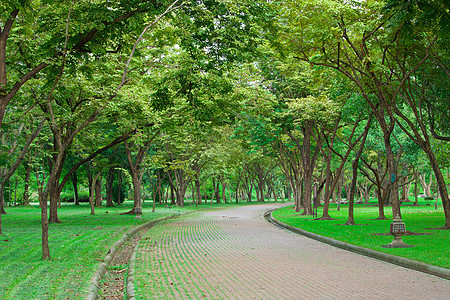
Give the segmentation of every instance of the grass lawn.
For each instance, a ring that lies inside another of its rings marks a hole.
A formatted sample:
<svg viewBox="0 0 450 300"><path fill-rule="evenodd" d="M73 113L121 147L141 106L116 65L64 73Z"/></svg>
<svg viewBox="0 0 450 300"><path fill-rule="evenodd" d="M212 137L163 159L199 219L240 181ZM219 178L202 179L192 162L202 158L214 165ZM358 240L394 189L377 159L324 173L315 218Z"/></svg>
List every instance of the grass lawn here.
<svg viewBox="0 0 450 300"><path fill-rule="evenodd" d="M378 209L373 202L368 205L360 204L355 205L355 222L359 225L353 226L342 225L347 221L348 205L341 205L341 210L337 212L337 207L334 203L330 205L330 216L337 219L332 221L313 220L313 216L302 216L295 212L292 206L279 209L273 212L273 217L286 224L314 233L359 246L403 257L446 268L450 268L450 230L440 230L426 229L440 227L444 225L445 220L442 206L435 210L435 206L425 206L423 202L419 207L409 206L402 206L402 217L408 231L419 233L431 233L431 235L424 235L404 236L402 241L416 247L390 249L382 248L382 245L388 244L393 240L393 236L373 235L375 233L388 233L392 219L392 211L390 207L385 208L386 217L391 220L372 220L378 217ZM319 218L322 212L320 207L318 213Z"/></svg>
<svg viewBox="0 0 450 300"><path fill-rule="evenodd" d="M62 223L58 224L50 224L49 235L50 252L52 259L47 261L42 261L40 211L39 206L27 207L6 207L7 215L2 215L2 225L3 233L0 237L0 299L85 299L90 282L100 262L106 255L109 248L129 230L146 222L179 212L186 212L197 209L225 207L225 204L201 205L197 208L191 205L180 208L176 207L168 208L164 206L157 208L155 213L151 212L151 203L144 203L142 220L134 219L134 215L119 215L119 213L128 211L132 207L132 203L125 203L119 207L113 208L96 208L96 215L91 217L89 205L74 206L73 204L64 205L57 211Z"/></svg>

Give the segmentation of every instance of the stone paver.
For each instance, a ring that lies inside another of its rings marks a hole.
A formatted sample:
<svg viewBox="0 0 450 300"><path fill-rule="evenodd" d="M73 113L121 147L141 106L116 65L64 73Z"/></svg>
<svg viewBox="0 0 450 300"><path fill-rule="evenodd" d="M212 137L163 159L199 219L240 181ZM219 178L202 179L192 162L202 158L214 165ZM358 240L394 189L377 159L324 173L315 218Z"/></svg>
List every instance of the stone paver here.
<svg viewBox="0 0 450 300"><path fill-rule="evenodd" d="M135 280L136 295L138 299L444 299L450 299L450 281L441 278L397 266L333 247L281 229L265 221L262 217L263 211L276 206L272 204L262 204L185 216L175 220L155 226L141 241L137 254Z"/></svg>

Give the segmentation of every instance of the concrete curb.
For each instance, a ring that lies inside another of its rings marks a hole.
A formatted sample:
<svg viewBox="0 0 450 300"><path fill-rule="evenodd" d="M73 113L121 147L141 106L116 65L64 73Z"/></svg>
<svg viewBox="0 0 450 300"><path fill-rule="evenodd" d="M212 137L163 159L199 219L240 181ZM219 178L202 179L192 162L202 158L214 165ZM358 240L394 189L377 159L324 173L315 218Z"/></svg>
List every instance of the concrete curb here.
<svg viewBox="0 0 450 300"><path fill-rule="evenodd" d="M100 282L105 274L109 265L110 265L116 254L118 249L125 243L133 236L140 231L144 229L152 226L159 222L175 217L179 216L181 214L173 214L173 215L151 221L139 226L128 232L118 241L117 241L113 247L111 247L103 262L101 263L92 279L90 287L86 299L89 300L95 300L98 296L98 292L100 288Z"/></svg>
<svg viewBox="0 0 450 300"><path fill-rule="evenodd" d="M272 213L275 209L273 209L265 212L263 216L270 222L277 226L290 231L327 244L363 255L388 262L394 264L407 268L412 269L437 276L445 279L450 280L450 269L435 266L409 259L361 247L350 244L330 238L318 235L283 223L278 220L273 218Z"/></svg>
<svg viewBox="0 0 450 300"><path fill-rule="evenodd" d="M128 272L127 282L127 286L126 291L128 300L136 300L135 296L134 279L135 268L136 254L139 244L139 242L138 242L135 247L129 261Z"/></svg>

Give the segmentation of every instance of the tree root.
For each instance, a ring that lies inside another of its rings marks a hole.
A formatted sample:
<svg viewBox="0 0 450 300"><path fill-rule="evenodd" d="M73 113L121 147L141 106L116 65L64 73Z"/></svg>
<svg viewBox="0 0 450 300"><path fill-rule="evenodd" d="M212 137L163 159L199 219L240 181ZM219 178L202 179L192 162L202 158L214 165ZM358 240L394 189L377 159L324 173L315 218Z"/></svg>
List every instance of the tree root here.
<svg viewBox="0 0 450 300"><path fill-rule="evenodd" d="M419 233L410 231L406 231L406 233L402 236L409 236L426 235L432 235L432 233ZM370 235L384 236L393 235L390 233L373 233Z"/></svg>
<svg viewBox="0 0 450 300"><path fill-rule="evenodd" d="M128 215L135 214L135 213L134 209L131 210L127 212L121 213L118 215Z"/></svg>
<svg viewBox="0 0 450 300"><path fill-rule="evenodd" d="M450 230L450 226L446 225L445 226L436 228L426 228L424 229L431 230Z"/></svg>
<svg viewBox="0 0 450 300"><path fill-rule="evenodd" d="M384 216L381 217L379 217L377 218L372 220L387 220L389 219Z"/></svg>
<svg viewBox="0 0 450 300"><path fill-rule="evenodd" d="M348 225L349 226L354 225L358 225L353 221L348 221L342 225Z"/></svg>
<svg viewBox="0 0 450 300"><path fill-rule="evenodd" d="M324 216L319 218L313 219L316 220L338 220L338 219L333 218L329 216Z"/></svg>

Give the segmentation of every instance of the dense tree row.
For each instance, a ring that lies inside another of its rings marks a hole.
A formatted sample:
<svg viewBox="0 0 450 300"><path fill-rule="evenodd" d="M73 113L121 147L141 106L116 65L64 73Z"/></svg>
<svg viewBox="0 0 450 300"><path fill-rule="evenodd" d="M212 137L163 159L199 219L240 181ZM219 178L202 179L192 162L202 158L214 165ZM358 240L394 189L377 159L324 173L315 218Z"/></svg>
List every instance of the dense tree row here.
<svg viewBox="0 0 450 300"><path fill-rule="evenodd" d="M416 198L419 181L427 197L441 197L445 213L444 229L450 228L450 208L448 191L450 123L448 95L448 8L442 0L427 5L420 1L286 1L282 3L261 1L130 1L7 1L0 15L0 199L2 214L6 213L4 202L26 204L39 200L42 216L44 260L48 258L48 223L60 222L57 209L62 202L72 198L77 205L84 196L90 201L92 215L105 197L107 206L118 205L128 196L135 203L129 214L142 215L142 201L183 206L187 200L197 204L207 201L244 201L293 198L297 212L312 215L319 204L324 206L322 219L331 219L329 201L341 202L342 194L350 206L347 224L354 224L353 213L355 198L367 202L370 196L378 199L379 219L385 219L384 206L390 205L394 215L401 214L401 203L408 201L410 187L414 183Z"/></svg>

